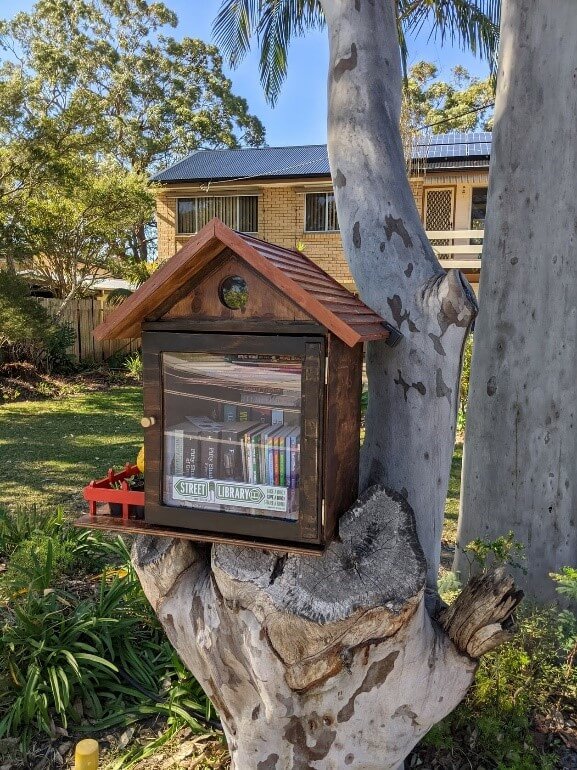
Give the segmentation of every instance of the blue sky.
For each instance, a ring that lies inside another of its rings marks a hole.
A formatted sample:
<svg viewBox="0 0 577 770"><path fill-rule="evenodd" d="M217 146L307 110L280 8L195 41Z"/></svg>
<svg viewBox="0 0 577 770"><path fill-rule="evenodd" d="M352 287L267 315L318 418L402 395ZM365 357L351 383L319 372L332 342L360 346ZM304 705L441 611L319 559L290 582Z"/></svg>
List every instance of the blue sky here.
<svg viewBox="0 0 577 770"><path fill-rule="evenodd" d="M266 104L259 82L256 50L252 52L238 69L229 73L234 85L235 92L247 99L252 112L260 118L266 127L267 142L270 146L325 143L326 137L326 76L328 56L328 47L325 32L315 32L295 41L291 48L289 56L289 75L275 109ZM484 77L488 72L487 65L470 55L448 45L441 46L438 41L430 40L426 32L410 42L410 63L425 59L438 65L441 72L448 76L450 68L461 63L472 73ZM175 36L187 36L210 40L212 23L220 4L219 0L164 0L166 4L176 12L180 21ZM5 18L9 18L19 11L32 9L33 0L0 0L0 13Z"/></svg>

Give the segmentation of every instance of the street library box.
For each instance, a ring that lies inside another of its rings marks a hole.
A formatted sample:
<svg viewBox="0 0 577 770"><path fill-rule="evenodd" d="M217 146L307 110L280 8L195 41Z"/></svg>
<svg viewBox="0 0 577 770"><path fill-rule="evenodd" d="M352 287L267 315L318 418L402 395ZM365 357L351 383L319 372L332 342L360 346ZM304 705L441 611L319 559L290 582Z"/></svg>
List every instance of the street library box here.
<svg viewBox="0 0 577 770"><path fill-rule="evenodd" d="M97 339L142 338L145 445L144 519L113 518L94 511L80 521L83 525L303 552L320 552L331 539L339 517L357 498L358 486L363 343L370 340L394 341L399 336L386 322L299 251L283 248L231 230L215 218L164 264L94 331Z"/></svg>

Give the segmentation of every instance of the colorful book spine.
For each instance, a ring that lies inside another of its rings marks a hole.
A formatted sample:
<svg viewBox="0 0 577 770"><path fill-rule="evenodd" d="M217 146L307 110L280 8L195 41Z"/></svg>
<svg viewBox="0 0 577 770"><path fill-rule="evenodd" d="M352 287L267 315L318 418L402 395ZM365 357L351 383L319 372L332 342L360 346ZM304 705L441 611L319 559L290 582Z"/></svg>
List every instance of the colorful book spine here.
<svg viewBox="0 0 577 770"><path fill-rule="evenodd" d="M273 482L274 486L279 486L280 480L279 444L279 440L276 435L273 439L273 471L274 469Z"/></svg>
<svg viewBox="0 0 577 770"><path fill-rule="evenodd" d="M278 437L279 457L279 486L286 486L286 451L285 447L286 441L285 436L281 435Z"/></svg>

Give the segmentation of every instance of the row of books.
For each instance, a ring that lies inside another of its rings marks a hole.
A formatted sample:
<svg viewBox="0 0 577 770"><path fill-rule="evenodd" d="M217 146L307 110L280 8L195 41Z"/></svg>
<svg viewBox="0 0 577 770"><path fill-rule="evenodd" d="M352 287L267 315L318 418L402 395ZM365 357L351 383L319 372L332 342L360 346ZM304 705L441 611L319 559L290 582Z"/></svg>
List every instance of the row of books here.
<svg viewBox="0 0 577 770"><path fill-rule="evenodd" d="M165 455L170 475L180 477L234 481L261 485L280 486L294 489L298 486L300 442L300 428L287 426L279 422L268 425L258 421L216 421L206 418L188 417L185 421L170 428L165 433Z"/></svg>

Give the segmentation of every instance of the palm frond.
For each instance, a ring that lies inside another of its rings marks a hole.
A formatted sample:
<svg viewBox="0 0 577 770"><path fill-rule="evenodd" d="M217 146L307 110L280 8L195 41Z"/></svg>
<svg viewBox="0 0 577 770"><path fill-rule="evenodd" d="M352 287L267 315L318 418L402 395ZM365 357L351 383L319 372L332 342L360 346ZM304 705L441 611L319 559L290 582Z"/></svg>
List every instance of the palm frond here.
<svg viewBox="0 0 577 770"><path fill-rule="evenodd" d="M261 4L261 0L223 0L216 18L213 24L213 34L215 41L227 56L231 67L236 67L250 49L250 42L257 29Z"/></svg>
<svg viewBox="0 0 577 770"><path fill-rule="evenodd" d="M431 27L431 36L440 38L441 43L448 39L462 48L466 48L488 60L493 71L495 68L499 37L499 31L501 0L432 0L398 0L399 21L405 33L418 33L426 25Z"/></svg>
<svg viewBox="0 0 577 770"><path fill-rule="evenodd" d="M256 38L260 53L260 77L267 99L274 105L287 74L289 46L292 40L309 30L323 27L325 22L320 0L223 0L213 26L215 41L226 55L231 66L237 66L250 49L252 40ZM501 0L397 0L397 5L401 54L406 75L407 47L407 34L418 32L426 25L431 27L431 35L440 37L442 43L446 38L488 59L494 69L498 40Z"/></svg>
<svg viewBox="0 0 577 770"><path fill-rule="evenodd" d="M250 49L251 39L256 36L260 52L259 68L261 81L266 97L274 106L287 73L288 59L288 50L292 39L302 35L309 30L323 27L324 17L319 0L223 0L220 9L213 26L215 41L227 55L230 65L235 67Z"/></svg>

